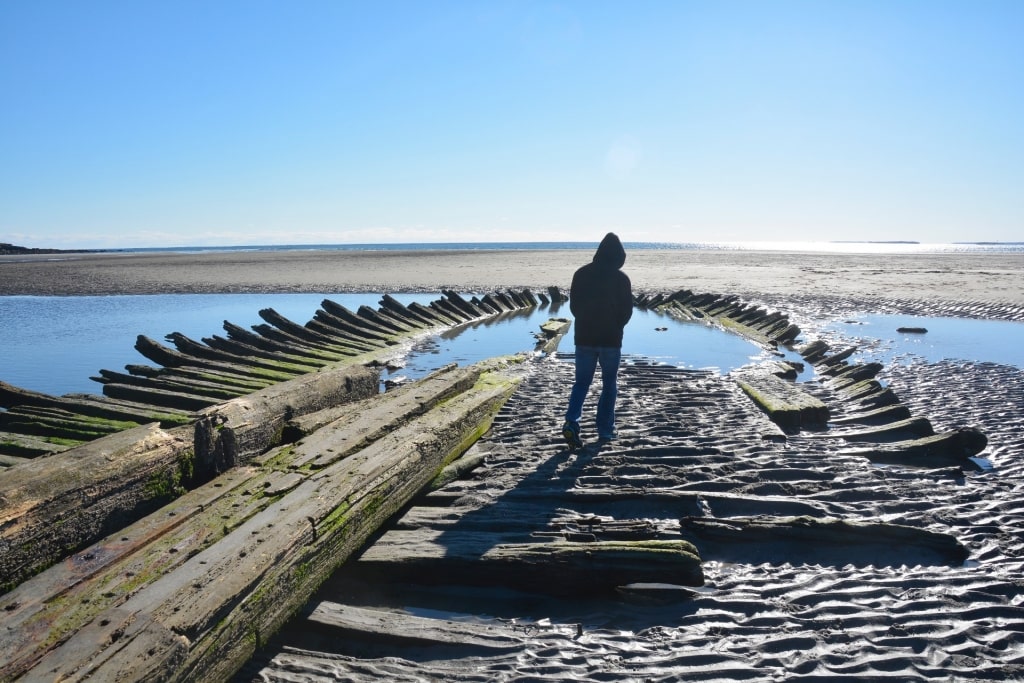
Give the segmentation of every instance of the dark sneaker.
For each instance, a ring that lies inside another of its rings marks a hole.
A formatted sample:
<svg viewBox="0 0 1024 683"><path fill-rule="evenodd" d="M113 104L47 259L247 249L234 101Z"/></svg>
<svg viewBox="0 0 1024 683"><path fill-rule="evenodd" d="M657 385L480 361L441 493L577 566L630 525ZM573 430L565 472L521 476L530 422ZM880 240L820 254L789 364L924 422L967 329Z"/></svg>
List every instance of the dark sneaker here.
<svg viewBox="0 0 1024 683"><path fill-rule="evenodd" d="M562 428L562 434L570 450L581 449L583 445L579 435L580 428L577 423L570 421L566 421Z"/></svg>
<svg viewBox="0 0 1024 683"><path fill-rule="evenodd" d="M617 432L613 432L610 434L603 434L599 435L599 441L604 442L609 442L613 441L618 437Z"/></svg>

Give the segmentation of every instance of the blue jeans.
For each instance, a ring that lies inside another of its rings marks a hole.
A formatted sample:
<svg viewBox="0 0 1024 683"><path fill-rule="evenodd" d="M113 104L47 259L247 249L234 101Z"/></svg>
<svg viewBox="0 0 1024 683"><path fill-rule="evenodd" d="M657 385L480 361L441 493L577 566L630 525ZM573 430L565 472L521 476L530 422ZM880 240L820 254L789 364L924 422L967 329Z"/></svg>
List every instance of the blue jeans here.
<svg viewBox="0 0 1024 683"><path fill-rule="evenodd" d="M596 420L599 437L610 437L615 435L615 404L617 396L617 375L622 349L615 347L598 347L576 345L575 350L575 381L571 391L565 419L578 424L582 414L583 404L594 376L597 365L601 365L602 389L598 403Z"/></svg>

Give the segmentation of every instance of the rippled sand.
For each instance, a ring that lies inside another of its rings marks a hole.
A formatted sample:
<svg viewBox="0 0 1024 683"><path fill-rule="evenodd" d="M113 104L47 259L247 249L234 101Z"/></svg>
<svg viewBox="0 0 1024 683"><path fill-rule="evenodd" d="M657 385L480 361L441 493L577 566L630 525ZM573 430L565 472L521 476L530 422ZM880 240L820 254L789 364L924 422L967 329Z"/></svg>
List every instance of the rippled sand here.
<svg viewBox="0 0 1024 683"><path fill-rule="evenodd" d="M556 437L572 367L566 360L549 359L529 377L476 448L487 452L486 466L452 488L453 510L462 514L488 504L519 480L543 475L559 485L585 489L616 479L643 491L644 481L682 490L737 496L737 509L665 509L634 496L587 512L658 520L671 533L686 515L784 514L812 510L853 520L900 523L952 535L971 555L967 565L951 564L895 546L862 556L807 546L773 554L756 547L702 547L707 586L691 594L624 593L603 599L537 598L502 589L476 592L356 585L339 573L319 598L399 609L463 612L513 638L516 647L496 653L390 643L362 644L296 620L239 675L239 680L309 681L680 680L833 680L841 675L861 680L1024 680L1024 372L1019 368L982 362L912 362L885 368L881 376L915 415L929 418L937 432L972 425L989 437L984 456L995 469L876 467L834 440L795 436L783 441L763 440L765 420L725 377L694 371L653 372L641 366L623 370L618 442L571 456ZM786 312L812 337L824 319L855 310L1024 320L1024 258L1005 255L855 255L736 252L635 252L625 266L638 289L724 293ZM567 287L580 252L375 253L327 252L238 253L194 255L91 255L52 261L0 261L0 294L91 294L177 292L384 291L484 291L506 287ZM665 460L666 448L690 454ZM834 347L845 341L830 332Z"/></svg>

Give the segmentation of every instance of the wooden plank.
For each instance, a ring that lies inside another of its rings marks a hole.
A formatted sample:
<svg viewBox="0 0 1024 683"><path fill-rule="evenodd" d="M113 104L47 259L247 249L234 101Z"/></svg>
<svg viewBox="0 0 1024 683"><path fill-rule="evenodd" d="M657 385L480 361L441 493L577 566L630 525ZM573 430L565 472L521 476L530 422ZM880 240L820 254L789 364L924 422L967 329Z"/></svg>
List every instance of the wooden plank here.
<svg viewBox="0 0 1024 683"><path fill-rule="evenodd" d="M987 437L977 429L967 427L917 439L883 444L870 447L844 450L843 453L863 456L874 462L885 464L897 464L927 468L937 468L963 465L972 457L979 455L987 445Z"/></svg>
<svg viewBox="0 0 1024 683"><path fill-rule="evenodd" d="M6 468L25 463L32 458L11 455L1 452L0 453L0 468ZM4 435L0 433L0 450L8 446L4 441Z"/></svg>
<svg viewBox="0 0 1024 683"><path fill-rule="evenodd" d="M908 526L881 522L863 522L832 518L793 517L785 518L766 517L717 519L693 517L680 520L681 525L686 532L695 536L695 541L704 553L704 542L740 544L752 563L755 544L761 544L769 553L773 547L780 550L779 556L786 560L828 563L872 563L870 549L876 548L891 561L896 553L919 552L931 557L930 561L959 565L969 556L967 549L953 536Z"/></svg>
<svg viewBox="0 0 1024 683"><path fill-rule="evenodd" d="M321 304L323 312L327 315L322 316L325 320L335 321L339 324L344 324L343 329L351 329L354 335L365 340L373 340L382 341L395 337L395 331L388 327L383 326L368 318L361 316L344 306L326 298Z"/></svg>
<svg viewBox="0 0 1024 683"><path fill-rule="evenodd" d="M741 389L777 424L786 431L794 432L803 429L822 429L828 423L829 409L823 402L801 390L795 383L780 378L768 372L756 373L751 372L739 375L736 380Z"/></svg>
<svg viewBox="0 0 1024 683"><path fill-rule="evenodd" d="M236 354L214 348L194 340L178 332L172 332L165 337L172 342L179 351L194 358L199 358L228 363L295 375L315 371L324 364L313 365L281 359L269 359L260 355L244 354Z"/></svg>
<svg viewBox="0 0 1024 683"><path fill-rule="evenodd" d="M5 549L0 555L0 586L6 590L76 550L95 542L117 523L132 521L156 509L179 492L184 469L191 456L192 440L188 427L166 432L154 424L123 431L50 457L36 459L6 470L0 478L0 539Z"/></svg>
<svg viewBox="0 0 1024 683"><path fill-rule="evenodd" d="M880 425L866 427L858 429L830 430L826 433L808 434L809 438L839 438L849 441L878 443L906 441L934 435L934 430L929 419L920 417L912 417Z"/></svg>
<svg viewBox="0 0 1024 683"><path fill-rule="evenodd" d="M323 468L429 410L439 402L469 389L481 375L478 368L459 368L452 363L414 383L408 383L382 395L354 403L328 408L289 420L285 427L285 436L291 441L305 438L301 446L289 447L289 467L298 468L309 466L318 469ZM277 458L278 454L272 451L259 460L263 463Z"/></svg>
<svg viewBox="0 0 1024 683"><path fill-rule="evenodd" d="M345 354L335 352L331 353L287 343L257 334L225 320L223 326L230 339L239 342L261 348L274 353L282 353L293 356L317 361L334 362L343 358Z"/></svg>
<svg viewBox="0 0 1024 683"><path fill-rule="evenodd" d="M833 417L829 420L832 425L871 424L883 424L909 418L911 414L909 408L901 404L897 404L860 412L851 413L838 417Z"/></svg>
<svg viewBox="0 0 1024 683"><path fill-rule="evenodd" d="M489 381L451 400L342 462L309 476L211 546L188 557L184 562L146 586L136 587L125 600L90 619L90 624L118 621L109 611L150 619L165 630L123 634L115 645L124 656L104 658L119 671L163 671L164 680L224 680L249 657L261 638L269 635L303 604L323 579L362 544L386 519L409 501L447 462L460 453L486 429L491 418L512 391L514 380ZM96 657L95 639L83 625L62 644L61 666L70 671L85 670ZM189 651L184 664L162 636L167 630L187 638Z"/></svg>
<svg viewBox="0 0 1024 683"><path fill-rule="evenodd" d="M196 428L196 458L198 470L218 472L236 464L241 464L281 443L286 421L298 417L324 409L376 395L379 390L379 371L357 365L323 370L273 385L264 389L209 408L201 412Z"/></svg>
<svg viewBox="0 0 1024 683"><path fill-rule="evenodd" d="M6 458L15 458L9 461L7 466L16 464L15 460L32 458L51 455L65 451L72 447L69 442L61 443L55 443L44 437L39 437L12 432L0 431L0 453L4 453Z"/></svg>
<svg viewBox="0 0 1024 683"><path fill-rule="evenodd" d="M546 594L579 595L607 592L631 583L665 583L690 586L704 585L701 560L696 548L688 541L678 539L654 540L577 542L558 540L547 542L503 542L502 536L490 533L421 530L412 532L392 530L379 539L345 570L357 577L374 577L379 580L409 583L512 587Z"/></svg>
<svg viewBox="0 0 1024 683"><path fill-rule="evenodd" d="M314 609L307 618L311 622L338 631L340 637L363 637L367 636L434 645L455 645L494 651L508 651L520 648L523 642L511 633L505 625L496 623L483 623L422 617L398 612L367 608L322 601Z"/></svg>

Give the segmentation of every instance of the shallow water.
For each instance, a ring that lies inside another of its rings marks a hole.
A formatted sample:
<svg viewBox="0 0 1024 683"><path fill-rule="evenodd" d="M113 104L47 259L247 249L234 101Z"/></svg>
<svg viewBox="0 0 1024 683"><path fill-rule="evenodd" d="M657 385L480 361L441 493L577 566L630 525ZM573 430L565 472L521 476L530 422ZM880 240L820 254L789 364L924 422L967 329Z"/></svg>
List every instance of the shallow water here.
<svg viewBox="0 0 1024 683"><path fill-rule="evenodd" d="M859 348L853 360L879 362L886 366L898 363L905 364L917 359L932 363L947 360L997 363L1024 369L1024 324L1017 322L973 319L870 314L852 317L828 326L825 331L839 332ZM899 332L899 328L924 328L925 333Z"/></svg>
<svg viewBox="0 0 1024 683"><path fill-rule="evenodd" d="M269 306L293 321L303 323L311 319L325 297L354 310L362 305L378 308L378 294L269 294L181 295L155 295L57 297L0 296L0 380L16 386L55 395L71 393L100 393L101 386L88 378L102 369L121 370L126 364L150 364L133 348L138 334L163 342L165 335L175 331L195 339L223 334L223 320L245 327L263 322L257 311ZM679 323L654 313L637 310L627 328L624 341L624 353L674 365L693 368L716 368L725 373L762 355L761 349L737 336L694 323ZM532 349L541 323L551 317L570 316L568 308L542 307L534 310L462 327L439 335L418 340L412 347L403 367L390 378L416 379L449 362L467 364L498 355L504 355ZM429 303L439 294L394 294L401 303ZM572 350L571 338L562 344L562 350Z"/></svg>
<svg viewBox="0 0 1024 683"><path fill-rule="evenodd" d="M325 297L352 309L380 306L378 294L222 294L49 297L20 296L0 297L0 381L54 395L80 392L100 393L100 385L89 379L101 369L120 370L126 365L149 363L133 347L140 333L162 342L167 333L178 332L195 339L223 334L223 320L246 327L263 322L257 311L268 306L300 324L311 319ZM859 346L855 360L882 362L885 366L921 357L928 362L953 359L1001 363L1024 368L1024 324L1014 322L885 315L862 315L835 323L825 329ZM624 336L624 362L651 361L689 368L714 368L724 373L766 357L760 348L737 336L697 323L681 323L649 311L636 310ZM416 379L447 363L468 364L491 357L532 349L541 323L551 317L571 317L567 307L550 306L466 326L435 336L419 339L412 345L403 367L390 373L389 379ZM401 303L428 303L439 294L395 294ZM927 334L897 334L898 327L925 327ZM562 351L572 351L571 336L561 344ZM796 353L783 350L785 358L800 360ZM802 382L813 378L804 372Z"/></svg>

